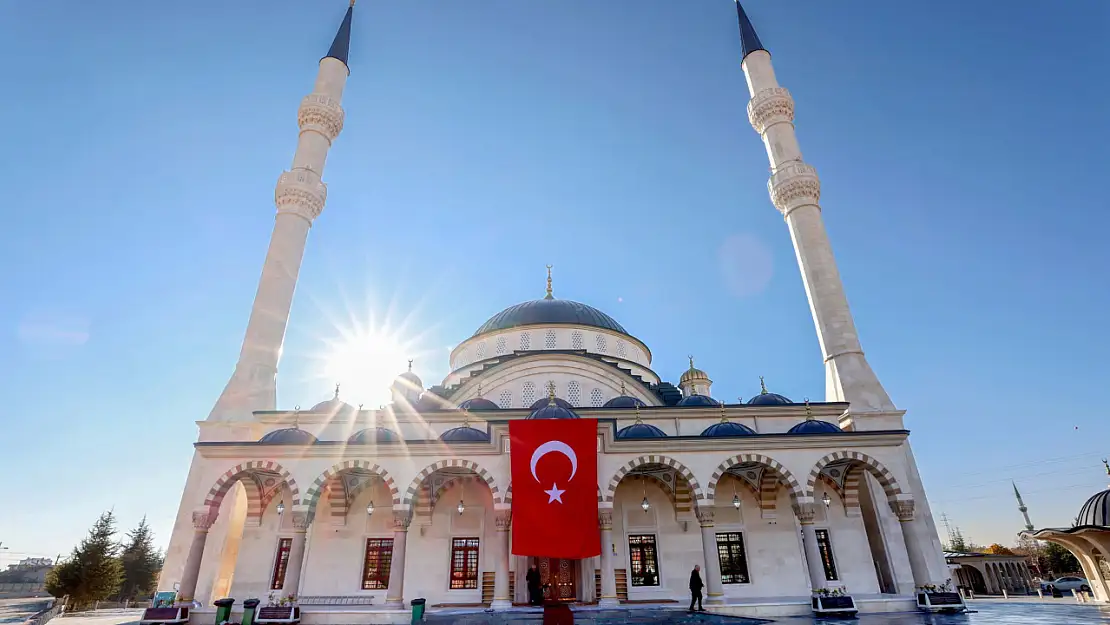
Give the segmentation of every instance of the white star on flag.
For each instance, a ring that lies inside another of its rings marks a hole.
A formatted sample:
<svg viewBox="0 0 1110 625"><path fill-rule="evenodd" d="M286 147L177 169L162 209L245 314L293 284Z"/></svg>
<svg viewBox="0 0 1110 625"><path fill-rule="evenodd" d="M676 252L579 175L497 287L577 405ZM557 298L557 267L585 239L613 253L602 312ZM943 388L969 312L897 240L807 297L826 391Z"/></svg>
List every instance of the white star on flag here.
<svg viewBox="0 0 1110 625"><path fill-rule="evenodd" d="M549 499L548 503L557 502L562 503L561 495L567 491L558 489L557 484L553 484L552 489L543 491L549 495Z"/></svg>

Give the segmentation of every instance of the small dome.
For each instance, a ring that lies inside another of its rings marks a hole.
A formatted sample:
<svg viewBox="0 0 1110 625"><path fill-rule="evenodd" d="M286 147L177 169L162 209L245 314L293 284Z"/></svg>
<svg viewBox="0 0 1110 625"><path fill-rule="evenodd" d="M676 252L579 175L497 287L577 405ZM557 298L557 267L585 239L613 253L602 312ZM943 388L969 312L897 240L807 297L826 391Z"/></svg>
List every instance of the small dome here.
<svg viewBox="0 0 1110 625"><path fill-rule="evenodd" d="M272 431L263 436L258 442L263 444L282 445L309 445L316 442L317 438L309 432L300 429L296 427L285 428Z"/></svg>
<svg viewBox="0 0 1110 625"><path fill-rule="evenodd" d="M742 424L725 421L714 424L705 429L700 435L704 437L720 437L743 436L754 435L757 433L750 428Z"/></svg>
<svg viewBox="0 0 1110 625"><path fill-rule="evenodd" d="M1094 495L1083 505L1079 512L1076 523L1079 527L1086 526L1110 527L1110 488Z"/></svg>
<svg viewBox="0 0 1110 625"><path fill-rule="evenodd" d="M549 403L532 411L527 419L576 419L580 417L569 407L562 406L557 403L553 405Z"/></svg>
<svg viewBox="0 0 1110 625"><path fill-rule="evenodd" d="M790 399L778 394L768 392L764 380L763 376L760 376L761 392L746 403L749 405L788 405L793 403Z"/></svg>
<svg viewBox="0 0 1110 625"><path fill-rule="evenodd" d="M392 385L404 390L413 391L419 391L423 390L423 384L420 378L412 370L412 366L413 360L408 360L408 370L397 377Z"/></svg>
<svg viewBox="0 0 1110 625"><path fill-rule="evenodd" d="M638 439L661 438L666 438L667 436L662 430L653 425L641 423L636 423L620 429L616 435L616 439Z"/></svg>
<svg viewBox="0 0 1110 625"><path fill-rule="evenodd" d="M602 406L605 408L627 408L646 407L646 403L637 398L625 395L620 395L609 400Z"/></svg>
<svg viewBox="0 0 1110 625"><path fill-rule="evenodd" d="M399 442L401 439L399 435L388 429L381 427L374 427L361 430L350 436L347 440L348 443L361 444L369 444Z"/></svg>
<svg viewBox="0 0 1110 625"><path fill-rule="evenodd" d="M533 411L548 406L551 400L547 397L544 397L533 403L528 409ZM557 406L570 410L573 410L574 406L565 400L555 397L554 401Z"/></svg>
<svg viewBox="0 0 1110 625"><path fill-rule="evenodd" d="M490 437L488 433L468 426L462 426L447 430L440 436L440 440L447 442L490 442Z"/></svg>
<svg viewBox="0 0 1110 625"><path fill-rule="evenodd" d="M829 422L818 420L806 420L790 428L787 434L819 434L840 433L844 432L839 427Z"/></svg>
<svg viewBox="0 0 1110 625"><path fill-rule="evenodd" d="M480 397L473 398L463 401L459 406L460 409L474 411L481 411L498 410L501 408L498 405L490 400Z"/></svg>
<svg viewBox="0 0 1110 625"><path fill-rule="evenodd" d="M695 394L696 395L688 395L678 402L677 406L683 406L702 407L709 406L716 407L720 405L717 401L708 396Z"/></svg>
<svg viewBox="0 0 1110 625"><path fill-rule="evenodd" d="M314 405L309 412L327 414L336 414L343 412L353 411L356 409L339 398L339 384L336 384L334 396L328 400L322 401Z"/></svg>
<svg viewBox="0 0 1110 625"><path fill-rule="evenodd" d="M710 381L709 377L704 371L697 368L694 365L692 355L689 358L689 369L682 374L680 378L680 385L684 384L691 381L698 380Z"/></svg>

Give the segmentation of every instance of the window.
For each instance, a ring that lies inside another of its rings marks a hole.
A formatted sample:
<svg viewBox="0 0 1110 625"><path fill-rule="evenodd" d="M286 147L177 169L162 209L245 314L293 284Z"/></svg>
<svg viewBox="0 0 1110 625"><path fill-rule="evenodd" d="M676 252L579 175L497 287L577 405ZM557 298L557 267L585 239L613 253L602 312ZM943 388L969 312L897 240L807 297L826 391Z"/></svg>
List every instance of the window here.
<svg viewBox="0 0 1110 625"><path fill-rule="evenodd" d="M535 397L536 389L534 383L529 381L524 383L522 386L522 399L523 407L528 408L535 402Z"/></svg>
<svg viewBox="0 0 1110 625"><path fill-rule="evenodd" d="M591 406L596 407L601 407L603 404L603 395L601 389L594 388L591 392Z"/></svg>
<svg viewBox="0 0 1110 625"><path fill-rule="evenodd" d="M452 538L450 589L478 589L478 572L479 538Z"/></svg>
<svg viewBox="0 0 1110 625"><path fill-rule="evenodd" d="M747 566L742 534L738 532L716 533L716 540L721 576L722 584L741 584L750 582Z"/></svg>
<svg viewBox="0 0 1110 625"><path fill-rule="evenodd" d="M503 335L497 338L496 343L496 354L501 355L505 353L507 348L506 337Z"/></svg>
<svg viewBox="0 0 1110 625"><path fill-rule="evenodd" d="M828 530L822 529L815 530L818 550L821 558L826 580L835 581L839 579L832 551L830 539Z"/></svg>
<svg viewBox="0 0 1110 625"><path fill-rule="evenodd" d="M580 384L576 381L568 382L567 399L571 405L576 407L580 406Z"/></svg>
<svg viewBox="0 0 1110 625"><path fill-rule="evenodd" d="M548 330L545 335L545 349L555 349L557 345L557 339L556 334L554 330Z"/></svg>
<svg viewBox="0 0 1110 625"><path fill-rule="evenodd" d="M530 334L526 332L520 334L519 343L520 351L526 351L530 350Z"/></svg>
<svg viewBox="0 0 1110 625"><path fill-rule="evenodd" d="M362 590L378 590L388 588L390 569L392 556L393 540L389 538L368 538L366 544L362 580Z"/></svg>
<svg viewBox="0 0 1110 625"><path fill-rule="evenodd" d="M499 407L503 409L508 409L512 407L512 394L511 390L503 390L500 395L499 402Z"/></svg>
<svg viewBox="0 0 1110 625"><path fill-rule="evenodd" d="M644 535L628 535L629 552L632 586L636 587L660 585L656 544L656 536L649 534Z"/></svg>
<svg viewBox="0 0 1110 625"><path fill-rule="evenodd" d="M275 560L270 588L272 590L281 590L283 587L291 548L292 538L280 538Z"/></svg>
<svg viewBox="0 0 1110 625"><path fill-rule="evenodd" d="M571 348L577 350L584 349L583 333L579 331L573 331L571 338Z"/></svg>

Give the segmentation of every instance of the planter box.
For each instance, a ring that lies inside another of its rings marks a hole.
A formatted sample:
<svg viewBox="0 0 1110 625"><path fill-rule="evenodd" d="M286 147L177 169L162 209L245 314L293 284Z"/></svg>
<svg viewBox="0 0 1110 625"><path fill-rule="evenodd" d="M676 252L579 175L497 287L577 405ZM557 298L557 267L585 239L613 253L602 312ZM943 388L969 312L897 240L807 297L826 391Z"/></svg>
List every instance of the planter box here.
<svg viewBox="0 0 1110 625"><path fill-rule="evenodd" d="M146 608L140 620L140 625L181 624L187 623L189 619L189 609L186 605L181 607L170 607Z"/></svg>
<svg viewBox="0 0 1110 625"><path fill-rule="evenodd" d="M812 597L812 610L818 616L842 616L851 617L856 615L858 611L853 598L849 595L841 595L839 596L816 596Z"/></svg>
<svg viewBox="0 0 1110 625"><path fill-rule="evenodd" d="M274 624L294 624L299 623L301 616L299 606L288 606L282 607L265 607L259 608L254 622L261 625Z"/></svg>
<svg viewBox="0 0 1110 625"><path fill-rule="evenodd" d="M939 612L949 612L956 613L966 611L966 605L961 595L956 592L918 592L916 595L916 603L919 610L932 613Z"/></svg>

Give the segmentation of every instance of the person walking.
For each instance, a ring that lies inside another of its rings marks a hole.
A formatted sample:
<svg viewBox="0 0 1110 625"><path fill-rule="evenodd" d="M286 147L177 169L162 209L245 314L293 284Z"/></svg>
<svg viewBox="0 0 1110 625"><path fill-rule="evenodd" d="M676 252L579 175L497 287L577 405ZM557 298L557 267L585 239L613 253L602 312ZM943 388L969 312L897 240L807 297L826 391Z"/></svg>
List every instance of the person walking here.
<svg viewBox="0 0 1110 625"><path fill-rule="evenodd" d="M700 565L695 565L692 571L690 578L689 586L691 594L691 603L689 609L690 613L695 611L695 601L697 605L697 611L704 612L705 610L702 606L702 590L704 585L700 575Z"/></svg>

